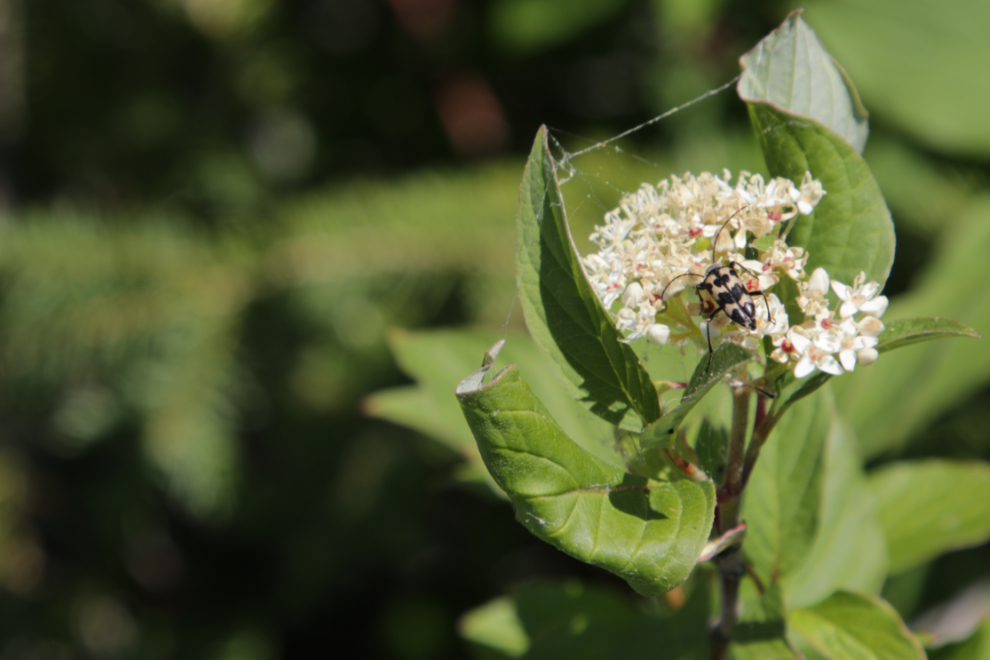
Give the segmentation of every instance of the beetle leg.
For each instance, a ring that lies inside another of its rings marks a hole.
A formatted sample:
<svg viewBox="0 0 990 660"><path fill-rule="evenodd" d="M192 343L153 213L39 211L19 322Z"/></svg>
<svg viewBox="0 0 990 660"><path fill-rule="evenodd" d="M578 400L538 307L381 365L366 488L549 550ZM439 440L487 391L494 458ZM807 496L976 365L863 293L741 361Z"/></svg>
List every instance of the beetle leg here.
<svg viewBox="0 0 990 660"><path fill-rule="evenodd" d="M707 335L709 350L709 360L702 377L707 374L710 368L713 356L713 349L711 341L711 323L715 316L721 311L723 311L721 307L718 307L708 318Z"/></svg>

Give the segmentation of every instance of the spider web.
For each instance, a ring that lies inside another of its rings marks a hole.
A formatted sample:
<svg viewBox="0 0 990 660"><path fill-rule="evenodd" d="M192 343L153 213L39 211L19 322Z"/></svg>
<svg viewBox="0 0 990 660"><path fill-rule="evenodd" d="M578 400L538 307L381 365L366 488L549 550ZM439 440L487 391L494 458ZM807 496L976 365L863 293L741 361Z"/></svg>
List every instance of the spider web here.
<svg viewBox="0 0 990 660"><path fill-rule="evenodd" d="M593 225L601 223L605 213L618 205L621 198L636 191L642 183L654 184L672 174L680 175L693 167L718 172L739 159L713 154L711 158L686 158L677 150L668 154L652 154L665 160L655 160L623 146L623 141L673 116L732 88L739 80L738 76L729 81L642 123L605 139L594 141L550 126L550 140L552 152L558 168L559 179L574 237L582 253L592 245L586 241ZM576 143L586 145L571 151L564 144ZM719 133L711 136L714 143L724 136ZM685 142L697 141L695 136L689 136Z"/></svg>
<svg viewBox="0 0 990 660"><path fill-rule="evenodd" d="M624 141L683 111L730 90L740 79L736 77L648 120L605 139L593 139L548 126L551 152L556 163L567 216L573 238L581 255L598 250L588 239L594 226L602 223L605 213L616 207L624 196L634 192L644 183L655 184L673 174L681 175L692 167L720 173L724 167L751 170L763 169L757 146L749 133L737 138L731 132L721 131L710 134L708 142L691 139L695 144L694 152L705 151L705 156L699 159L696 154L685 158L676 150L671 154L641 154L634 148L624 146ZM517 288L502 332L508 332L519 295ZM637 351L647 349L636 342Z"/></svg>

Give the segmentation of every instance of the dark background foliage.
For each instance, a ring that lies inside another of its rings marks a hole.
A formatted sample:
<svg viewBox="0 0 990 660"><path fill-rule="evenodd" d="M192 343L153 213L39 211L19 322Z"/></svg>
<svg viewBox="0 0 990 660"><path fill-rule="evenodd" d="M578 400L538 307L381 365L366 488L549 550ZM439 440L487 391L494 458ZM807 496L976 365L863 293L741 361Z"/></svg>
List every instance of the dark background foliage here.
<svg viewBox="0 0 990 660"><path fill-rule="evenodd" d="M627 587L531 538L484 485L459 474L464 461L444 444L364 414L361 399L376 390L409 382L388 350L389 329L478 325L519 330L519 310L511 316L513 213L523 158L543 122L572 150L623 131L734 77L738 59L792 9L781 2L589 0L0 0L0 632L0 658L9 659L116 657L257 659L325 657L454 658L469 654L454 625L462 613L527 581L574 576L626 593ZM957 217L986 194L990 142L983 118L967 110L990 101L978 26L990 26L975 3L931 26L920 3L873 0L860 6L823 0L809 6L805 17L851 73L874 116L867 156L895 214L899 245L888 295L907 291ZM593 222L623 191L687 168L762 168L742 104L728 91L630 137L619 154L600 152L582 165L577 224ZM977 376L948 410L872 461L898 456L990 457L985 378ZM986 547L949 555L893 580L887 593L907 618L955 594L986 571Z"/></svg>

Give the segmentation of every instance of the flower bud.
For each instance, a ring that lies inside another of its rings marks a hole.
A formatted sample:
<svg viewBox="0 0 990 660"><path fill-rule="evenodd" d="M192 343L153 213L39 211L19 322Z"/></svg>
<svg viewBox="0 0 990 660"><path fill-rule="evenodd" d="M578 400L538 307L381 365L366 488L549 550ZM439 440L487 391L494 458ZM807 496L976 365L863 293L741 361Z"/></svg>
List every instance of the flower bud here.
<svg viewBox="0 0 990 660"><path fill-rule="evenodd" d="M860 364L865 365L873 363L879 356L878 351L874 348L865 348L857 352L857 359Z"/></svg>
<svg viewBox="0 0 990 660"><path fill-rule="evenodd" d="M817 291L824 295L828 292L830 279L827 272L824 268L818 267L811 275L808 285L809 291Z"/></svg>
<svg viewBox="0 0 990 660"><path fill-rule="evenodd" d="M667 344L670 336L670 329L668 326L661 324L654 324L647 330L647 338L649 342L662 346Z"/></svg>

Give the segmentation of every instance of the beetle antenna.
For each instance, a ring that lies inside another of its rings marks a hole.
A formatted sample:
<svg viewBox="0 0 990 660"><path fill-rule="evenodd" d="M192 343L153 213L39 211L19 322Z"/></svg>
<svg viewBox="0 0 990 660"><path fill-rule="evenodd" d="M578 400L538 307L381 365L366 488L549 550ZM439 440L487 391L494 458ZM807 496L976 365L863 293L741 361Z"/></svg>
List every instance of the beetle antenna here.
<svg viewBox="0 0 990 660"><path fill-rule="evenodd" d="M763 296L765 301L766 307L767 309L768 319L771 324L774 322L771 311L770 311L768 299L766 295L763 291L756 291L755 294Z"/></svg>
<svg viewBox="0 0 990 660"><path fill-rule="evenodd" d="M713 239L712 246L713 250L712 261L713 265L715 262L715 258L717 242L719 236L721 232L728 224L734 217L744 210L748 208L748 206L744 206L739 209L730 215L729 217L715 235Z"/></svg>
<svg viewBox="0 0 990 660"><path fill-rule="evenodd" d="M677 276L670 280L661 293L660 300L665 301L664 297L667 290L672 283L678 279L688 276L692 275L692 273L688 272Z"/></svg>

